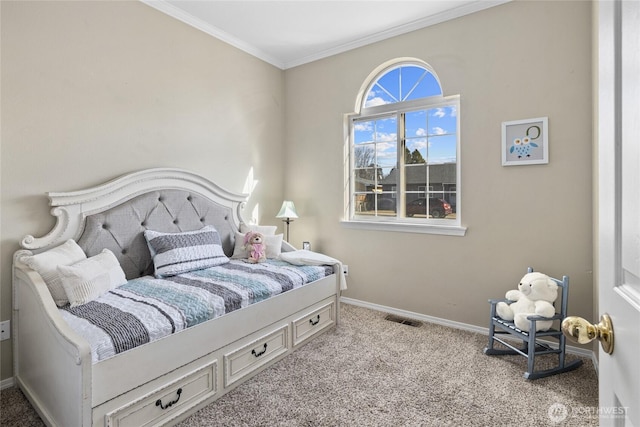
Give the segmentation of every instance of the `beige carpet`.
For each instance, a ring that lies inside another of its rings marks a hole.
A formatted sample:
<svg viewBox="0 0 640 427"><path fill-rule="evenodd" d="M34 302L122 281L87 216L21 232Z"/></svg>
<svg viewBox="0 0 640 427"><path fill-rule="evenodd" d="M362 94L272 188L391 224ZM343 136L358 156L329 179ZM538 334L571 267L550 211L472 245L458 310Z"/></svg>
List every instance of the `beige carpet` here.
<svg viewBox="0 0 640 427"><path fill-rule="evenodd" d="M283 360L179 424L183 427L210 426L539 426L547 425L578 426L598 425L597 417L590 415L596 412L598 388L595 370L590 360L575 371L529 382L523 378L526 360L521 356L491 357L483 354L486 336L430 324L414 327L384 320L385 314L354 306L342 304L342 325L301 348ZM43 425L16 388L2 391L0 426L34 426Z"/></svg>

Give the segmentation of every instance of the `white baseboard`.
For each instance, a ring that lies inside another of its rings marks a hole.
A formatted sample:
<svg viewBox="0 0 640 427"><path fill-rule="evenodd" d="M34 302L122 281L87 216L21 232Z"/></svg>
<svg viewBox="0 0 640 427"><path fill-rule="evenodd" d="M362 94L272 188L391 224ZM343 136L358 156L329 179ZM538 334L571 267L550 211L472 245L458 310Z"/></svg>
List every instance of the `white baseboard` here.
<svg viewBox="0 0 640 427"><path fill-rule="evenodd" d="M340 297L341 302L374 310L409 318L429 323L437 324L453 328L482 334L488 336L489 332L488 327L482 327L431 316L372 303L346 297ZM572 354L591 359L593 363L597 374L598 368L598 362L594 352L588 349L566 345L566 352Z"/></svg>
<svg viewBox="0 0 640 427"><path fill-rule="evenodd" d="M0 381L0 390L2 390L13 387L14 385L14 381L13 377L12 377Z"/></svg>

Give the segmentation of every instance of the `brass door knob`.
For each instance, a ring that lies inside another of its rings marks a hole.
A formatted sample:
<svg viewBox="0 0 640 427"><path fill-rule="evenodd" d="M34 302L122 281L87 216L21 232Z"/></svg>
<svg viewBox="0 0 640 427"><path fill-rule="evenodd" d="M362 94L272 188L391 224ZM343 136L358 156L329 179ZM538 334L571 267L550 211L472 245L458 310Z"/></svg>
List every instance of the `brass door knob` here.
<svg viewBox="0 0 640 427"><path fill-rule="evenodd" d="M614 336L613 327L610 316L606 313L601 316L600 321L597 325L593 325L581 317L573 316L566 317L561 324L561 328L564 335L572 341L582 344L586 344L596 339L600 342L603 350L607 353L612 354L614 346Z"/></svg>

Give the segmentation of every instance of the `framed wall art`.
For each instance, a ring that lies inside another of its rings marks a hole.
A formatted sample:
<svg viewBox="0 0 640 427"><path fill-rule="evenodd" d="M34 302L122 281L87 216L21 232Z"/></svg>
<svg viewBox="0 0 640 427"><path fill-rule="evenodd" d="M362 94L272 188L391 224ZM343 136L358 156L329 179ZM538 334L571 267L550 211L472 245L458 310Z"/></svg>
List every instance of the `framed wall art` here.
<svg viewBox="0 0 640 427"><path fill-rule="evenodd" d="M540 117L531 119L503 122L502 125L502 166L545 164L549 163L548 144L548 117Z"/></svg>

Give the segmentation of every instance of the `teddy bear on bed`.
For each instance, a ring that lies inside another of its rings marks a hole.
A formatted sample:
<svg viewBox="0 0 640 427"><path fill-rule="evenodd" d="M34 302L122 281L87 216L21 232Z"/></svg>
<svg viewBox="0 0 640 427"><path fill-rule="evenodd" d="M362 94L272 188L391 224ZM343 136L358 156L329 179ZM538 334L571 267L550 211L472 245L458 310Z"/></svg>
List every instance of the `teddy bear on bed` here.
<svg viewBox="0 0 640 427"><path fill-rule="evenodd" d="M261 233L257 232L250 231L245 234L244 240L244 248L248 255L248 262L253 263L257 263L262 262L266 260L266 245L264 242L264 237Z"/></svg>
<svg viewBox="0 0 640 427"><path fill-rule="evenodd" d="M505 297L512 302L499 302L496 306L496 312L503 319L509 321L514 321L515 326L521 330L525 331L529 331L530 323L526 316L537 315L545 317L551 317L555 315L555 309L552 303L557 299L558 293L558 285L548 276L542 273L536 272L532 272L525 275L518 285L518 290L511 290L507 292ZM536 324L536 331L545 331L552 327L553 321L538 321Z"/></svg>

